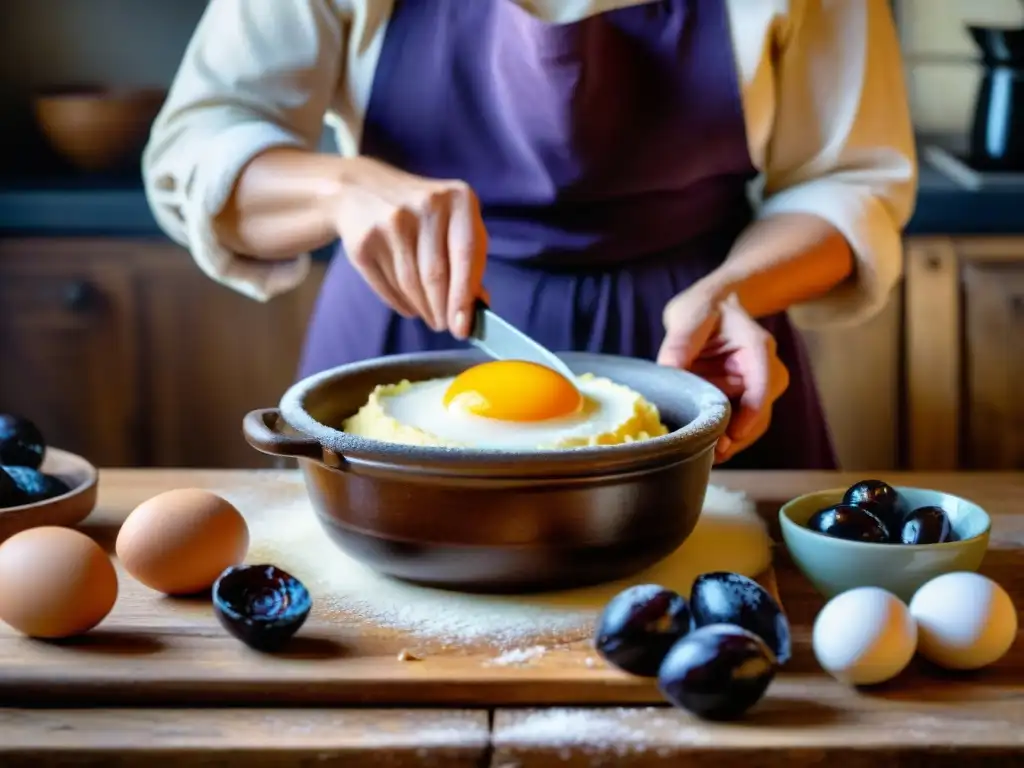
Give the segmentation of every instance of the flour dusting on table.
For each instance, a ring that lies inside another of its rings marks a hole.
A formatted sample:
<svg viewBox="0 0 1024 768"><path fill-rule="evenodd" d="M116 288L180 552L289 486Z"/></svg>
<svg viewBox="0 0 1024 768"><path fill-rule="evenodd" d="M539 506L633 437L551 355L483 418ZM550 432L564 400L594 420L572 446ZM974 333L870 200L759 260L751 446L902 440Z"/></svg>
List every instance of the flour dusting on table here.
<svg viewBox="0 0 1024 768"><path fill-rule="evenodd" d="M688 727L689 715L666 707L592 708L555 708L502 712L495 722L493 740L496 749L523 747L544 747L567 750L564 759L582 750L590 754L602 754L621 757L651 751L668 754L670 743L709 743L713 737L704 729ZM659 737L668 734L671 742L659 743Z"/></svg>
<svg viewBox="0 0 1024 768"><path fill-rule="evenodd" d="M729 570L756 577L770 565L770 542L764 525L746 495L710 485L706 496L704 511L693 534L674 554L634 578L594 587L528 596L493 596L465 594L413 585L377 574L337 549L318 525L298 473L270 473L246 489L227 488L217 491L240 509L250 524L251 543L247 563L273 563L301 579L311 591L317 612L396 631L454 648L483 642L504 651L568 643L590 637L596 616L611 597L630 584L654 582L687 594L696 575L713 570Z"/></svg>

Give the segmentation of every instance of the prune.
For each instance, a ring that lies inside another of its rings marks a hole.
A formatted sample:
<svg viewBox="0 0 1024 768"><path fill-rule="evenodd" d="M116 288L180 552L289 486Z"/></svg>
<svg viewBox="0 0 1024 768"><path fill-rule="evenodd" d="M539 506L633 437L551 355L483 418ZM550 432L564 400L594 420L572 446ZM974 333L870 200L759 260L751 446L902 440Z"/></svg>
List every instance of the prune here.
<svg viewBox="0 0 1024 768"><path fill-rule="evenodd" d="M69 492L71 488L60 478L42 473L37 470L21 466L0 466L0 473L5 474L11 479L19 492L19 500L9 506L42 502Z"/></svg>
<svg viewBox="0 0 1024 768"><path fill-rule="evenodd" d="M948 517L943 509L937 506L925 506L914 510L906 517L900 532L900 543L912 545L940 543L955 540L955 535Z"/></svg>
<svg viewBox="0 0 1024 768"><path fill-rule="evenodd" d="M848 488L843 497L842 503L857 506L865 509L870 512L884 523L891 536L897 536L901 526L903 518L907 511L903 501L896 490L891 486L880 480L868 479L856 483Z"/></svg>
<svg viewBox="0 0 1024 768"><path fill-rule="evenodd" d="M250 647L265 652L276 651L298 631L308 617L313 602L307 589L297 578L271 564L232 566L225 570L214 584L212 593L214 610L222 626L232 635Z"/></svg>
<svg viewBox="0 0 1024 768"><path fill-rule="evenodd" d="M791 656L791 635L788 619L775 599L757 582L739 574L727 572L714 572L700 575L693 584L690 597L690 610L695 628L716 624L732 624L754 633L771 649L778 663L783 665Z"/></svg>
<svg viewBox="0 0 1024 768"><path fill-rule="evenodd" d="M17 506L19 506L25 503L25 495L18 486L10 475L0 467L0 509Z"/></svg>
<svg viewBox="0 0 1024 768"><path fill-rule="evenodd" d="M864 508L847 504L838 504L819 511L808 520L807 528L834 537L848 540L875 543L886 543L891 541L890 532L884 523L876 516Z"/></svg>
<svg viewBox="0 0 1024 768"><path fill-rule="evenodd" d="M671 703L701 718L711 720L732 720L742 715L761 699L775 676L778 666L770 648L755 634L734 625L718 624L699 628L685 636L672 648L662 664L658 679L659 689Z"/></svg>
<svg viewBox="0 0 1024 768"><path fill-rule="evenodd" d="M675 592L653 584L644 584L631 587L616 595L606 606L598 622L594 645L599 654L610 663L622 670L638 676L655 677L665 656L675 643L690 630L691 615L686 600Z"/></svg>
<svg viewBox="0 0 1024 768"><path fill-rule="evenodd" d="M23 417L7 414L0 414L0 465L26 467L37 470L41 465L44 457L46 445L43 435L36 425Z"/></svg>

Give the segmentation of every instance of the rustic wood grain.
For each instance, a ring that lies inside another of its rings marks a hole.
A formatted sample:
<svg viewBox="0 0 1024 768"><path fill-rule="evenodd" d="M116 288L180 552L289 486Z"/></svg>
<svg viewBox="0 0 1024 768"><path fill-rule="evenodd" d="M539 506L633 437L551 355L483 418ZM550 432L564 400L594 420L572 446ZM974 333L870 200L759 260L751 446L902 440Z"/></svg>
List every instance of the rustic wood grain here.
<svg viewBox="0 0 1024 768"><path fill-rule="evenodd" d="M959 265L955 243L949 238L924 238L909 242L906 251L905 306L905 342L907 409L907 464L914 469L937 471L958 469L960 456L960 408L962 347L961 342L961 308Z"/></svg>
<svg viewBox="0 0 1024 768"><path fill-rule="evenodd" d="M472 655L438 655L410 664L396 661L385 638L362 639L350 628L313 625L308 640L283 658L257 656L225 637L201 602L166 601L143 592L126 606L120 619L86 639L62 645L40 644L0 632L0 691L9 707L24 707L30 697L62 709L0 709L0 765L74 764L79 765L400 765L413 764L514 766L661 765L797 766L835 759L841 765L982 765L1020 754L1024 739L1024 648L1019 640L1005 660L974 674L945 674L920 662L887 685L857 692L835 682L818 671L808 646L810 625L822 602L780 552L776 564L777 587L793 624L796 656L746 722L711 725L662 706L607 706L659 702L653 686L586 663L586 649L554 651L529 668L489 667ZM993 517L992 547L983 569L1002 583L1019 604L1024 590L1024 474L971 473L952 475L890 475L889 482L938 488L970 498L985 507ZM184 485L222 488L231 483L255 484L273 476L264 472L102 471L99 506L85 529L107 544L133 505L159 491ZM850 484L860 477L850 473L716 473L713 482L750 493L769 522L775 519L780 502L807 491ZM298 702L428 704L432 701L531 704L555 702L604 706L566 709L497 709L489 747L485 711L283 709ZM149 704L174 701L205 709L66 709L105 700L132 701L132 689ZM211 709L210 685L244 701L250 709Z"/></svg>
<svg viewBox="0 0 1024 768"><path fill-rule="evenodd" d="M208 598L171 600L146 589L119 569L119 597L114 610L100 626L84 637L57 643L34 641L0 626L0 704L186 706L201 701L207 705L308 705L345 704L474 706L659 702L661 697L649 682L622 674L602 663L589 647L589 636L572 643L554 636L542 656L517 665L493 665L503 649L483 643L452 648L417 640L401 633L346 621L324 610L314 612L298 637L281 653L267 656L248 649L226 633L215 619ZM298 482L296 473L192 472L171 470L133 471L108 470L101 473L99 506L82 528L102 544L111 548L120 523L137 504L162 490L189 485L223 490L235 482L255 487ZM399 661L401 649L413 650L419 661Z"/></svg>
<svg viewBox="0 0 1024 768"><path fill-rule="evenodd" d="M441 710L374 710L342 711L318 709L262 710L129 710L0 710L0 764L6 768L35 768L41 765L101 766L112 768L127 766L217 766L221 768L272 768L287 766L401 767L430 765L457 768L481 766L485 761L489 742L489 720L487 711Z"/></svg>
<svg viewBox="0 0 1024 768"><path fill-rule="evenodd" d="M1024 469L1024 411L1020 394L1024 379L1024 271L1006 262L970 262L962 267L964 287L964 345L970 352L966 366L963 402L965 455L964 462L969 467L1014 470Z"/></svg>
<svg viewBox="0 0 1024 768"><path fill-rule="evenodd" d="M960 697L954 683L944 690L916 690L905 680L894 681L881 691L859 692L832 684L817 677L789 676L774 682L767 697L741 723L703 723L684 712L668 708L498 710L493 721L493 766L532 768L593 765L638 766L669 765L703 766L726 765L789 768L834 760L838 766L940 765L982 765L997 755L1020 754L1024 747L1024 709L1019 688L994 688L976 696Z"/></svg>
<svg viewBox="0 0 1024 768"><path fill-rule="evenodd" d="M0 399L4 412L20 413L33 419L53 444L104 465L130 465L137 457L135 451L139 436L139 312L132 271L124 266L131 262L132 247L116 240L26 238L0 238L0 348L3 358L0 368Z"/></svg>
<svg viewBox="0 0 1024 768"><path fill-rule="evenodd" d="M224 632L214 617L208 599L180 600L164 598L146 589L122 572L118 605L101 626L83 638L57 643L37 642L0 627L0 705L146 704L151 706L224 705L309 705L342 704L479 706L659 703L661 698L652 684L606 667L590 649L587 640L550 650L524 665L505 666L490 664L499 651L488 647L446 648L412 644L421 661L399 661L396 654L412 642L400 633L346 623L324 615L314 615L286 652L268 656L248 649ZM188 485L224 489L237 482L256 488L261 483L296 482L293 473L150 471L102 471L99 505L83 528L103 544L111 546L119 524L138 503L161 490ZM993 542L986 569L1015 595L1024 595L1024 515L1015 514L1024 483L1018 475L968 476L907 478L908 482L962 493L990 508L995 518ZM780 501L808 490L852 482L856 476L800 473L717 473L715 482L751 493L770 521L775 517ZM780 551L776 576L781 597L794 625L796 656L791 667L796 673L815 671L808 645L809 628L822 602Z"/></svg>
<svg viewBox="0 0 1024 768"><path fill-rule="evenodd" d="M0 237L0 403L5 411L27 415L37 422L52 444L84 456L101 466L271 467L278 461L256 452L242 439L238 425L247 410L274 405L295 377L303 338L326 265L314 262L309 279L296 289L267 303L254 302L211 280L198 269L186 250L166 239L86 237Z"/></svg>

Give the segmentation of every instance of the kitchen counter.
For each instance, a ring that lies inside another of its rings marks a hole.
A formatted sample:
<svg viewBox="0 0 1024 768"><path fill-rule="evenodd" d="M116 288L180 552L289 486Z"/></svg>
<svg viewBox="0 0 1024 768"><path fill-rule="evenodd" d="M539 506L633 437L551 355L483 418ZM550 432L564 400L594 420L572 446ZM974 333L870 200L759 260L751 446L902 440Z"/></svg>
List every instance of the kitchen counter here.
<svg viewBox="0 0 1024 768"><path fill-rule="evenodd" d="M103 236L145 238L164 238L151 214L139 182L134 179L66 179L11 182L0 181L0 235ZM972 191L964 189L923 162L920 178L918 201L914 215L906 230L911 235L934 234L1024 234L1024 187ZM319 258L329 258L330 248L317 253Z"/></svg>
<svg viewBox="0 0 1024 768"><path fill-rule="evenodd" d="M148 668L179 640L182 648L218 642L212 634L195 629L189 637L175 638L173 624L150 621L143 636L108 628L106 640L72 645L82 664L76 697L52 709L18 709L18 700L5 700L0 711L0 766L19 768L72 759L76 765L137 765L216 764L220 766L363 765L518 766L615 766L709 765L793 768L835 760L842 766L894 765L971 766L995 759L1018 759L1024 746L1024 652L1020 641L998 667L970 676L906 673L901 679L866 693L841 686L816 670L806 641L810 622L820 602L780 552L775 567L779 592L794 625L795 663L777 678L764 701L740 724L709 724L667 707L614 702L602 695L599 708L573 706L510 708L481 705L369 708L352 706L281 706L261 697L242 708L217 708L208 701L157 703L131 709L88 706L88 695L102 702L109 693L100 682L104 667L111 668L104 642L119 646L124 679L145 688ZM991 548L984 570L1006 586L1019 606L1024 596L1024 473L987 474L889 475L889 482L938 488L972 498L993 516ZM184 485L225 489L280 482L294 474L229 471L105 470L101 473L99 506L83 527L101 542L111 543L118 525L137 503L163 490ZM766 519L774 521L780 501L812 490L849 484L859 478L835 473L767 472L718 472L714 483L749 493ZM0 634L0 666L29 642ZM345 658L320 663L313 654L303 663L345 665ZM614 689L617 672L600 672ZM61 648L34 650L55 659ZM211 678L223 674L222 667L208 667ZM506 669L500 677L516 676L516 669ZM9 688L0 673L0 693Z"/></svg>

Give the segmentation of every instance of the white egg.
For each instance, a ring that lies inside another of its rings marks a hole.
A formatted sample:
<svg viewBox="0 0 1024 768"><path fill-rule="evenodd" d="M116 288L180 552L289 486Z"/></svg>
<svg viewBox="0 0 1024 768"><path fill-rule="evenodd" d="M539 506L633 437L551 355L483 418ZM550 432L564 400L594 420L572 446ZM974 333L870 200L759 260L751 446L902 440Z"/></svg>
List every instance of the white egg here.
<svg viewBox="0 0 1024 768"><path fill-rule="evenodd" d="M614 432L635 415L638 395L623 387L602 379L579 378L575 383L586 399L580 412L563 417L534 422L507 422L480 416L458 408L445 408L443 404L444 395L454 378L446 378L413 383L406 390L381 397L381 404L386 414L402 424L416 428L441 439L479 447L503 449L531 449L566 441Z"/></svg>
<svg viewBox="0 0 1024 768"><path fill-rule="evenodd" d="M814 654L823 669L838 680L855 685L873 685L892 679L905 669L913 657L917 644L917 632L916 625L906 605L894 595L885 590L874 587L860 587L837 595L825 605L816 618L813 629L812 643Z"/></svg>
<svg viewBox="0 0 1024 768"><path fill-rule="evenodd" d="M992 664L1007 653L1016 638L1018 627L1018 617L1010 596L1000 585L981 575L971 572L953 572L936 577L919 588L910 602L910 611L917 623L919 631L919 651L923 657L945 668L963 670L977 669Z"/></svg>

